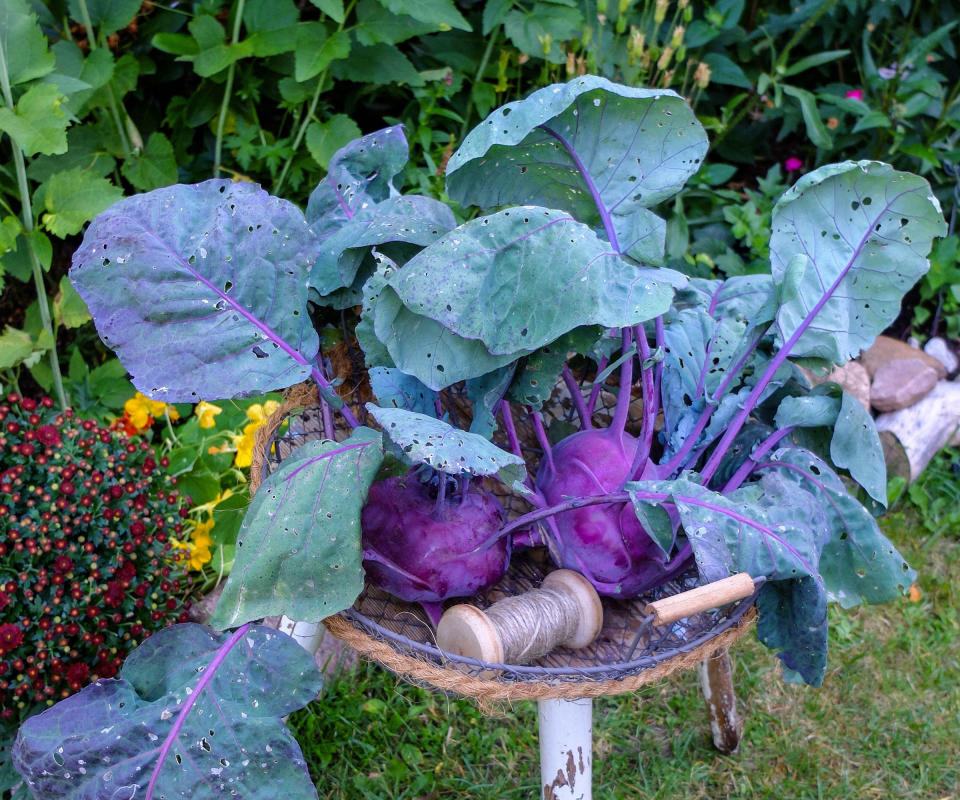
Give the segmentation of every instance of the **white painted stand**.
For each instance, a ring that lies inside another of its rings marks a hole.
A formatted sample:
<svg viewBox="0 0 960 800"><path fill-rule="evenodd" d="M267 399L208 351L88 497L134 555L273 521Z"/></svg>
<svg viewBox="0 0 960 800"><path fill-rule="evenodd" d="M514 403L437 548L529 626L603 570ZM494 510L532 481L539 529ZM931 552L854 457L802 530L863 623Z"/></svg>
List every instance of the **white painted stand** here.
<svg viewBox="0 0 960 800"><path fill-rule="evenodd" d="M284 615L279 622L278 630L290 636L308 652L313 655L318 648L325 632L324 626L319 622L313 622L295 621Z"/></svg>
<svg viewBox="0 0 960 800"><path fill-rule="evenodd" d="M572 700L538 700L541 770L542 800L592 800L592 699L587 698Z"/></svg>

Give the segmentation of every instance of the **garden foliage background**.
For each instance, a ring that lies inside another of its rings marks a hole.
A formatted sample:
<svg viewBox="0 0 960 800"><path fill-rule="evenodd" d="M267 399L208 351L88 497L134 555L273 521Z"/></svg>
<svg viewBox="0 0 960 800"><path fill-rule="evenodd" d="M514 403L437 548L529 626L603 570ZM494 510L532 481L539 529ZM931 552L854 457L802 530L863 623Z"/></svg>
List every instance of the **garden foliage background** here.
<svg viewBox="0 0 960 800"><path fill-rule="evenodd" d="M216 176L257 183L304 206L335 150L358 135L401 122L412 146L405 187L444 200L443 166L466 132L491 109L553 82L591 72L633 85L672 88L689 99L711 137L710 154L685 195L657 211L667 219L667 256L700 275L734 275L767 269L769 214L778 195L801 174L826 162L863 158L883 160L928 178L944 209L951 233L934 247L930 271L909 296L892 335L960 337L960 271L954 223L960 188L960 122L957 9L950 0L811 0L807 2L610 0L249 0L152 3L135 0L0 0L0 395L40 399L45 394L118 441L129 434L156 446L158 467L188 501L178 513L177 545L195 590L211 587L230 566L236 531L249 498L245 488L254 432L274 408L275 396L227 403L165 406L136 393L118 362L99 341L82 302L65 275L86 223L121 197L178 182L189 183ZM326 318L324 350L348 350L342 317ZM13 624L26 615L23 597L0 605L4 624ZM21 577L9 559L0 569L4 583ZM117 652L90 656L113 663ZM0 472L14 466L7 450ZM178 602L188 599L188 580Z"/></svg>

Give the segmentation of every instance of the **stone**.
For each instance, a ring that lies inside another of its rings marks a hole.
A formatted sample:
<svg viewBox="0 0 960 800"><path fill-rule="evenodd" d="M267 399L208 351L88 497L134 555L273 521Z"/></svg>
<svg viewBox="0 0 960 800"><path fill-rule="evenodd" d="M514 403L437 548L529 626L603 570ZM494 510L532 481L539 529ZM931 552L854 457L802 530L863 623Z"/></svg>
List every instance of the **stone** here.
<svg viewBox="0 0 960 800"><path fill-rule="evenodd" d="M940 449L955 438L960 420L960 382L939 381L929 394L911 407L879 415L876 419L876 426L882 438L892 434L901 445L909 463L909 480L914 481ZM899 474L901 470L893 469L890 474Z"/></svg>
<svg viewBox="0 0 960 800"><path fill-rule="evenodd" d="M941 362L934 357L897 339L885 336L879 336L871 347L860 354L859 360L867 370L872 380L879 366L887 362L900 359L919 358L937 371L938 379L944 379L947 374L947 369Z"/></svg>
<svg viewBox="0 0 960 800"><path fill-rule="evenodd" d="M933 337L928 341L924 347L924 352L940 361L944 366L948 374L954 373L960 366L960 361L945 339L941 337Z"/></svg>
<svg viewBox="0 0 960 800"><path fill-rule="evenodd" d="M927 395L938 384L938 372L925 361L918 358L905 358L888 361L877 368L874 374L871 386L871 404L878 412L892 412L912 406Z"/></svg>
<svg viewBox="0 0 960 800"><path fill-rule="evenodd" d="M866 369L858 361L851 361L841 366L836 366L828 373L824 375L818 375L810 370L801 367L801 371L813 386L829 382L837 383L843 390L857 398L868 412L871 407L870 403L871 387L870 377Z"/></svg>

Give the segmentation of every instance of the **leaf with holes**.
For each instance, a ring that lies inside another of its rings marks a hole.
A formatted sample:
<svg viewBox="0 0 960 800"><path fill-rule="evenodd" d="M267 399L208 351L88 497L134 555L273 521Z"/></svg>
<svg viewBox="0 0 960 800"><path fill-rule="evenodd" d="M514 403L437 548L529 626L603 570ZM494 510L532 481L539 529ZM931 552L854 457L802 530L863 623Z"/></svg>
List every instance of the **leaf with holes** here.
<svg viewBox="0 0 960 800"><path fill-rule="evenodd" d="M329 163L327 175L309 196L306 217L313 231L323 241L360 213L365 206L381 202L398 194L393 181L406 164L408 157L408 145L401 126L392 126L356 139L334 153Z"/></svg>
<svg viewBox="0 0 960 800"><path fill-rule="evenodd" d="M360 510L383 459L380 434L360 426L344 442L313 441L297 449L257 490L240 531L234 564L210 624L221 629L264 617L285 614L296 620L318 621L351 606L363 586L360 538Z"/></svg>
<svg viewBox="0 0 960 800"><path fill-rule="evenodd" d="M14 765L37 798L130 800L147 796L204 800L233 796L262 800L275 797L279 785L289 800L313 800L317 797L299 746L281 719L310 702L322 686L322 677L311 656L290 637L263 626L247 626L234 633L217 634L201 626L189 622L157 631L127 657L119 679L99 680L24 723L13 750Z"/></svg>
<svg viewBox="0 0 960 800"><path fill-rule="evenodd" d="M501 449L480 435L462 431L441 420L421 414L396 408L381 408L369 403L366 408L383 428L384 433L395 446L404 459L413 464L424 464L436 470L450 475L497 476L508 486L520 484L527 475L523 459Z"/></svg>
<svg viewBox="0 0 960 800"><path fill-rule="evenodd" d="M407 315L396 314L392 324L376 309L377 333L398 366L437 390L463 378L480 376L551 342L575 328L586 325L617 327L635 325L668 310L675 286L686 285L686 278L676 272L628 265L586 226L562 211L526 206L471 220L426 248L392 276L387 287L381 294L377 305L402 303ZM437 349L410 352L410 338L425 326L436 330L436 341L467 340L484 362L466 375L471 362L438 360Z"/></svg>
<svg viewBox="0 0 960 800"><path fill-rule="evenodd" d="M927 256L934 238L947 233L938 202L924 179L878 162L860 161L825 166L802 177L778 202L773 211L770 247L772 272L781 297L776 319L778 344L789 350L791 356L817 356L842 364L871 346L875 338L897 318L904 293L928 270Z"/></svg>
<svg viewBox="0 0 960 800"><path fill-rule="evenodd" d="M352 218L346 221L341 228L324 240L310 275L310 286L321 295L327 295L353 283L365 254L374 246L400 242L422 246L426 246L457 226L456 221L448 206L430 198L414 195L392 197L378 204L372 201L361 204Z"/></svg>
<svg viewBox="0 0 960 800"><path fill-rule="evenodd" d="M666 223L647 209L674 195L698 169L707 149L707 136L689 106L673 91L626 87L597 76L583 76L564 84L552 85L494 111L466 137L447 165L448 192L456 201L488 208L510 204L540 205L564 210L603 233L615 251L649 263L662 262Z"/></svg>
<svg viewBox="0 0 960 800"><path fill-rule="evenodd" d="M287 387L310 377L320 340L307 315L307 276L314 247L306 221L296 206L271 196L253 184L212 179L193 186L175 185L125 199L103 212L92 223L74 257L69 278L90 309L102 340L116 351L138 389L148 396L171 403L249 395Z"/></svg>

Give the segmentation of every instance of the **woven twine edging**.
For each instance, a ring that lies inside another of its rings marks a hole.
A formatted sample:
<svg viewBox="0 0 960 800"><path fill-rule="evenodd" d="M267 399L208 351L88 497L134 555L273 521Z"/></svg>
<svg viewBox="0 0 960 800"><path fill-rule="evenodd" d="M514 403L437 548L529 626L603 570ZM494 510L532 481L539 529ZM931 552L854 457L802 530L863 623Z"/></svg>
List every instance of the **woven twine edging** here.
<svg viewBox="0 0 960 800"><path fill-rule="evenodd" d="M251 497L255 494L262 481L264 461L268 457L270 444L277 430L290 413L298 409L319 404L319 395L316 385L312 383L302 383L285 390L280 407L269 416L265 424L255 431L254 446L252 454L249 483Z"/></svg>
<svg viewBox="0 0 960 800"><path fill-rule="evenodd" d="M756 617L756 609L751 607L737 624L691 650L677 655L651 668L627 677L602 681L580 681L552 682L542 681L506 682L470 676L459 670L435 665L418 658L402 654L389 645L360 630L339 614L324 619L323 623L329 632L358 652L392 671L409 682L428 684L440 690L474 698L482 708L491 704L504 701L590 698L631 692L646 684L660 680L681 670L689 669L712 656L717 650L728 648L749 631Z"/></svg>

